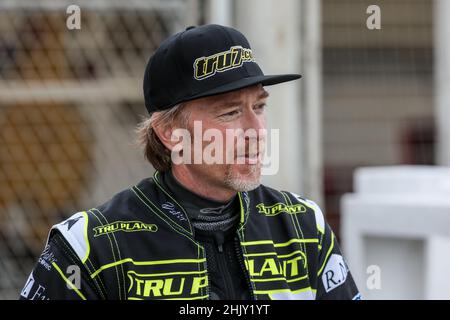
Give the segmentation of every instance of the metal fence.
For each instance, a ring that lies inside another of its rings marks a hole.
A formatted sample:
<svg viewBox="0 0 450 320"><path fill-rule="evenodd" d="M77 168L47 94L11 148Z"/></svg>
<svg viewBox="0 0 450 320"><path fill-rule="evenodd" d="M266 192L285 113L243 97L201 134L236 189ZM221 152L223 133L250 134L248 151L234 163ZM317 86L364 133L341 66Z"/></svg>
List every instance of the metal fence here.
<svg viewBox="0 0 450 320"><path fill-rule="evenodd" d="M437 144L435 133L433 98L434 55L433 30L433 1L423 0L376 0L322 0L323 104L323 130L325 211L334 231L339 235L340 227L339 218L341 195L353 191L353 176L355 168L369 166L380 166L406 164L423 164L432 165L436 163L434 155ZM368 7L377 4L382 12L380 29L369 29L366 25Z"/></svg>
<svg viewBox="0 0 450 320"><path fill-rule="evenodd" d="M186 24L193 9L193 1L79 1L81 29L68 30L66 22L69 16L65 9L75 1L30 1L0 1L0 299L16 299L25 281L44 245L50 226L80 210L100 204L118 191L150 175L153 169L144 160L139 150L133 143L134 138L133 129L145 112L142 95L142 76L148 57L164 38Z"/></svg>

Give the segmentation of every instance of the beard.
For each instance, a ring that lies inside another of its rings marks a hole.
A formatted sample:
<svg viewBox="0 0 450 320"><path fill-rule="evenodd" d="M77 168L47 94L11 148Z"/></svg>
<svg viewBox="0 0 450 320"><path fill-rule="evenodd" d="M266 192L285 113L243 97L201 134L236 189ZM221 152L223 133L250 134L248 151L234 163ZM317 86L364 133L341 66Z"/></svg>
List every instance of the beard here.
<svg viewBox="0 0 450 320"><path fill-rule="evenodd" d="M239 192L246 191L250 191L256 189L260 185L261 169L261 163L256 163L258 164L244 165L247 167L244 173L233 171L233 165L228 165L225 171L225 176L224 183L227 187L231 189Z"/></svg>

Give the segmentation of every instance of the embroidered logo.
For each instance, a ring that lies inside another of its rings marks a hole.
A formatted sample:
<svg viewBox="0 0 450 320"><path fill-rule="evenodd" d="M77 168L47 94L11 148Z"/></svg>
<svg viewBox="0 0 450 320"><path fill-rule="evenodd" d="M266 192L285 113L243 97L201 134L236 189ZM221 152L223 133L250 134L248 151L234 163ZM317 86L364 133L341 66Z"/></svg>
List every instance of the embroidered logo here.
<svg viewBox="0 0 450 320"><path fill-rule="evenodd" d="M283 212L289 214L303 213L307 211L305 206L301 204L287 205L283 203L277 203L273 205L269 206L267 206L262 203L259 204L255 206L258 210L260 214L261 213L267 216L275 216Z"/></svg>
<svg viewBox="0 0 450 320"><path fill-rule="evenodd" d="M241 46L232 46L229 50L221 52L210 56L197 58L194 62L194 78L197 80L202 80L206 78L210 77L216 74L216 72L224 72L232 69L237 68L242 66L244 62L255 62L251 49L245 48Z"/></svg>
<svg viewBox="0 0 450 320"><path fill-rule="evenodd" d="M173 203L167 202L160 207L170 212L171 215L175 217L179 220L182 221L186 221L187 219L183 213L178 210L177 209Z"/></svg>
<svg viewBox="0 0 450 320"><path fill-rule="evenodd" d="M156 232L158 229L157 225L153 224L147 224L140 221L117 221L106 225L93 228L94 233L94 237L119 231L128 232L136 232L143 231Z"/></svg>

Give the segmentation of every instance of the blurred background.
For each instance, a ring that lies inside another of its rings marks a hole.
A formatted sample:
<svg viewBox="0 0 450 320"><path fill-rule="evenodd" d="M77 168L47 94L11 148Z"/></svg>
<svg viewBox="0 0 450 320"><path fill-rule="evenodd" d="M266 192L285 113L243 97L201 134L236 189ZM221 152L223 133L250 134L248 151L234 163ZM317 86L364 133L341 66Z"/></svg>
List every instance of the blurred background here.
<svg viewBox="0 0 450 320"><path fill-rule="evenodd" d="M274 187L299 193L319 203L339 239L363 297L370 299L450 299L450 282L445 275L450 269L450 207L447 203L450 175L444 167L450 164L450 134L445 120L450 118L450 96L447 92L450 74L450 2L443 0L285 0L281 1L267 0L91 0L87 1L43 0L0 0L0 299L16 299L44 245L50 226L76 212L102 203L119 191L152 174L153 170L134 143L136 125L146 115L142 93L142 78L147 59L164 38L191 25L218 23L236 27L249 38L255 56L265 73L301 73L304 77L297 82L271 87L268 114L270 127L280 129L280 162L278 175L264 177L264 182ZM81 29L69 30L65 22L71 14L65 11L73 3L81 9ZM370 29L367 22L374 17L369 5L379 7L379 28ZM410 209L405 198L419 201Z"/></svg>

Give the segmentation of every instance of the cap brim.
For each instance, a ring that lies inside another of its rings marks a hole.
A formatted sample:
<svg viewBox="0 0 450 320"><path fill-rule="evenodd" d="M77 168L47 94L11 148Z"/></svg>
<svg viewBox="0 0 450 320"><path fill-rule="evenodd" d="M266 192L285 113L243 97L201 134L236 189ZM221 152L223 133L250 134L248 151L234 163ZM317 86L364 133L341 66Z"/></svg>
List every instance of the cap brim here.
<svg viewBox="0 0 450 320"><path fill-rule="evenodd" d="M291 81L296 80L302 77L300 74L284 74L280 75L266 75L243 78L239 80L226 84L205 92L192 96L184 101L215 95L229 92L237 90L254 85L258 84L262 84L264 86L268 86Z"/></svg>

